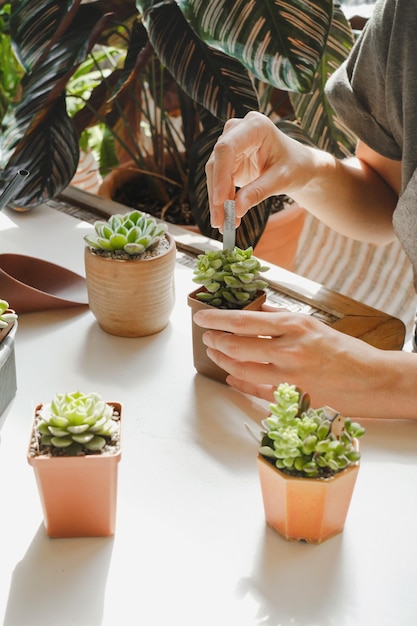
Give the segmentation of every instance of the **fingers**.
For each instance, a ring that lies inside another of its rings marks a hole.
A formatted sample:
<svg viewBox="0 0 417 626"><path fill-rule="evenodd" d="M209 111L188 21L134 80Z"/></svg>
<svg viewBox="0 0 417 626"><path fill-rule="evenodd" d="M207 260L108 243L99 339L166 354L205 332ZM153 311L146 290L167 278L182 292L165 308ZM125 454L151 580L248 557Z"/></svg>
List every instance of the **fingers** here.
<svg viewBox="0 0 417 626"><path fill-rule="evenodd" d="M250 311L211 309L205 309L195 313L193 318L196 324L204 328L209 328L215 330L221 330L242 335L256 336L260 335L267 336L280 336L284 330L284 325L295 318L294 314L289 315L285 310L263 311Z"/></svg>
<svg viewBox="0 0 417 626"><path fill-rule="evenodd" d="M215 331L209 330L203 333L203 343L209 348L227 355L231 358L244 362L248 361L261 363L270 362L276 357L277 349L276 340L269 337L247 337L241 335L237 336L227 332Z"/></svg>
<svg viewBox="0 0 417 626"><path fill-rule="evenodd" d="M226 379L227 384L232 387L243 393L254 396L267 401L268 402L274 402L274 392L276 389L277 385L255 384L251 382L245 381L240 380L230 375Z"/></svg>
<svg viewBox="0 0 417 626"><path fill-rule="evenodd" d="M260 385L267 385L268 387L277 386L276 381L279 380L279 374L274 364L270 363L239 360L214 349L208 347L207 352L208 357L220 367L230 374L235 381L240 381L240 386L244 383L246 387L250 385L258 387Z"/></svg>
<svg viewBox="0 0 417 626"><path fill-rule="evenodd" d="M228 199L235 199L235 184L234 177L239 159L239 150L234 137L234 129L240 126L243 120L237 119L231 119L226 122L222 135L219 138L207 163L205 169L206 173L208 194L211 216L211 224L214 228L218 228L222 233L224 220L224 202Z"/></svg>
<svg viewBox="0 0 417 626"><path fill-rule="evenodd" d="M228 199L235 199L236 207L237 225L248 210L270 195L261 185L252 185L258 178L264 167L264 157L260 156L261 149L265 141L265 137L271 137L271 121L265 116L257 112L251 112L243 119L232 119L227 121L222 134L219 138L206 165L206 174L212 226L222 230L224 219L223 204ZM242 188L235 196L236 186Z"/></svg>

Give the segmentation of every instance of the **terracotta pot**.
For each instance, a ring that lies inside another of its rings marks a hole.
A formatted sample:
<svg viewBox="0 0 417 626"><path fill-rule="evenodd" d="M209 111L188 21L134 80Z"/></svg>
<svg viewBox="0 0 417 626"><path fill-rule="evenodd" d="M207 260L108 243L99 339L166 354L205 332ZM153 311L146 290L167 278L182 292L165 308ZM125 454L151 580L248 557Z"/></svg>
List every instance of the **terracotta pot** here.
<svg viewBox="0 0 417 626"><path fill-rule="evenodd" d="M343 530L356 480L359 467L358 462L329 478L321 479L293 477L283 473L263 457L258 454L258 468L266 520L269 525L287 540L292 541L304 540L309 543L320 543L339 533Z"/></svg>
<svg viewBox="0 0 417 626"><path fill-rule="evenodd" d="M33 430L32 433L27 458L29 464L33 467L43 510L45 528L48 536L57 538L72 537L109 536L114 534L116 521L118 464L121 457L120 447L115 454L94 454L83 456L62 456L52 457L31 455L30 450L33 439ZM122 406L118 403L109 402L115 409L121 417ZM43 406L38 405L36 412Z"/></svg>
<svg viewBox="0 0 417 626"><path fill-rule="evenodd" d="M193 318L195 312L202 309L212 308L212 306L197 299L196 294L204 290L204 287L200 287L188 295L188 305L191 307L192 321L193 360L195 369L200 373L208 377L224 383L228 373L212 361L207 355L205 346L202 339L203 335L206 330L194 323ZM266 292L259 292L258 297L244 308L244 310L261 310L262 306L266 299Z"/></svg>
<svg viewBox="0 0 417 626"><path fill-rule="evenodd" d="M267 222L266 227L262 235L254 249L254 253L258 258L262 259L291 271L295 271L298 243L304 225L306 210L294 202L281 211L270 215Z"/></svg>
<svg viewBox="0 0 417 626"><path fill-rule="evenodd" d="M305 210L294 201L282 210L269 216L265 229L253 252L257 257L292 271L296 270L296 258L299 239L303 228L306 214ZM97 194L108 199L112 199L116 189L138 177L137 166L131 161L112 170L104 179ZM198 226L178 225L194 232L200 232Z"/></svg>
<svg viewBox="0 0 417 626"><path fill-rule="evenodd" d="M138 167L134 161L130 160L125 163L113 168L109 173L105 175L98 189L98 195L107 199L113 200L115 191L124 185L138 178L140 174L138 171Z"/></svg>
<svg viewBox="0 0 417 626"><path fill-rule="evenodd" d="M1 330L0 335L0 417L16 394L17 387L16 372L15 348L14 342L17 329L17 321L8 324L8 326Z"/></svg>
<svg viewBox="0 0 417 626"><path fill-rule="evenodd" d="M167 326L175 301L175 291L174 274L176 258L176 247L174 238L167 232L165 236L169 244L168 249L160 255L141 259L119 260L101 256L92 252L87 245L85 249L85 268L89 305L101 328L108 333L123 337L139 337L155 334Z"/></svg>

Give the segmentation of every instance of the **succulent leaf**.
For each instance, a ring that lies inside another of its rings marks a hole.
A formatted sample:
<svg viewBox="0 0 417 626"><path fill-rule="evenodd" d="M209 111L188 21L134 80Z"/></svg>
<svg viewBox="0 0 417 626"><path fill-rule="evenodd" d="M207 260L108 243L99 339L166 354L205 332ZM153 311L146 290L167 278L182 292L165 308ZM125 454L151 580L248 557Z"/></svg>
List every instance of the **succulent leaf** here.
<svg viewBox="0 0 417 626"><path fill-rule="evenodd" d="M261 271L265 271L269 268L261 266L260 262L253 256L253 247L244 250L236 247L232 250L210 250L198 256L193 281L204 286L206 291L200 291L196 297L200 300L218 308L240 309L254 300L258 291L266 287L267 283L259 278ZM214 294L211 298L209 294Z"/></svg>
<svg viewBox="0 0 417 626"><path fill-rule="evenodd" d="M348 418L344 418L342 430L338 436L331 432L331 422L325 408L313 409L309 406L309 397L296 387L283 382L274 393L275 402L270 405L271 415L262 422L265 429L262 433L259 453L272 462L280 469L292 475L312 478L327 477L339 472L360 459L360 453L355 447L355 440L365 434L365 430L360 424L353 422Z"/></svg>
<svg viewBox="0 0 417 626"><path fill-rule="evenodd" d="M10 323L16 321L18 317L17 314L10 310L9 309L9 304L5 299L0 299L0 329L5 328Z"/></svg>
<svg viewBox="0 0 417 626"><path fill-rule="evenodd" d="M108 252L113 252L124 251L131 257L139 257L147 251L153 250L158 246L160 239L167 231L167 224L157 222L155 218L140 211L135 210L125 214L111 216L107 222L101 221L97 221L94 226L95 230L95 234L86 235L84 239L89 247L93 250L102 250Z"/></svg>
<svg viewBox="0 0 417 626"><path fill-rule="evenodd" d="M55 394L51 402L43 406L38 413L38 421L35 429L42 435L41 444L55 447L71 449L72 453L77 453L84 448L88 450L100 450L105 444L107 439L111 437L115 429L115 422L113 418L113 408L102 400L101 396L97 393L83 394L79 392L64 394Z"/></svg>

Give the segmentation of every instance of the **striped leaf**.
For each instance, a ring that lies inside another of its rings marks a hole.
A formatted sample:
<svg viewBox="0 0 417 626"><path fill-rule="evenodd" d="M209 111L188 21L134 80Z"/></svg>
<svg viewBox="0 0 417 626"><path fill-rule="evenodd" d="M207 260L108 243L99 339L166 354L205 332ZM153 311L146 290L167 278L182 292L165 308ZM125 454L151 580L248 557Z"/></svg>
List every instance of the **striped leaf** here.
<svg viewBox="0 0 417 626"><path fill-rule="evenodd" d="M211 49L192 29L175 3L160 3L155 7L144 13L144 23L148 31L150 40L159 58L187 94L196 102L202 105L216 117L224 121L234 116L243 117L249 110L258 109L257 95L251 77L240 62L218 50Z"/></svg>
<svg viewBox="0 0 417 626"><path fill-rule="evenodd" d="M308 134L316 146L328 151L337 157L342 158L353 154L356 142L356 137L338 118L328 102L324 88L327 79L346 58L353 44L353 33L348 22L340 9L335 6L335 10L325 52L321 61L319 69L314 81L312 94L300 94L290 93L289 96L295 112L301 126Z"/></svg>
<svg viewBox="0 0 417 626"><path fill-rule="evenodd" d="M178 6L197 35L210 46L221 51L242 62L248 70L261 80L281 89L305 92L310 90L314 76L324 48L330 27L334 0L265 0L254 2L239 0L175 0Z"/></svg>
<svg viewBox="0 0 417 626"><path fill-rule="evenodd" d="M86 57L100 34L110 22L111 14L101 14L95 5L81 5L81 0L58 2L50 0L12 0L11 27L16 53L27 72L21 83L21 97L18 103L10 108L2 121L0 144L1 164L4 168L2 179L5 185L13 176L16 168L27 168L31 174L13 201L28 208L58 193L68 184L75 173L79 158L78 135L66 111L64 93L69 77Z"/></svg>
<svg viewBox="0 0 417 626"><path fill-rule="evenodd" d="M55 103L50 120L45 120L39 123L33 133L27 134L19 143L13 155L8 164L7 173L11 180L19 169L23 168L31 172L22 190L14 201L14 203L30 208L57 195L68 183L68 177L72 178L78 161L78 136L74 135L72 123L66 114L64 98L62 97ZM53 154L50 153L53 146Z"/></svg>

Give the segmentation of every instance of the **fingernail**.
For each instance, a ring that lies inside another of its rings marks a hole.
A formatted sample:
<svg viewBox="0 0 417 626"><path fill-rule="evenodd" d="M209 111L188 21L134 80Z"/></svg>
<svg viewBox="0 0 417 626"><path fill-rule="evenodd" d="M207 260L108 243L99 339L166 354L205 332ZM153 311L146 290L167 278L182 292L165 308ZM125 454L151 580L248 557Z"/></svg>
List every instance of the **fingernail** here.
<svg viewBox="0 0 417 626"><path fill-rule="evenodd" d="M194 313L193 318L194 322L198 324L199 320L201 323L202 319L201 321L202 314L205 312L201 311L198 311Z"/></svg>
<svg viewBox="0 0 417 626"><path fill-rule="evenodd" d="M219 222L219 216L218 212L212 212L211 215L211 225L213 228L217 228L221 225Z"/></svg>

